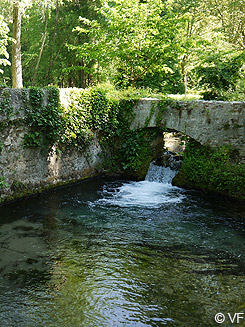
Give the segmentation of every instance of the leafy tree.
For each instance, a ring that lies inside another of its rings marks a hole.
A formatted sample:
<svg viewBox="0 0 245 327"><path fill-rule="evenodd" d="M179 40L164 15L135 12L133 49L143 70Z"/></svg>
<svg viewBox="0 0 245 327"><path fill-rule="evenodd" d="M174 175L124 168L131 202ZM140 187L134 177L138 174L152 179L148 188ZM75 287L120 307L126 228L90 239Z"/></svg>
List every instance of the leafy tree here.
<svg viewBox="0 0 245 327"><path fill-rule="evenodd" d="M94 13L93 8L94 1L87 0L79 1L71 1L65 0L61 2L56 2L55 6L49 7L34 5L26 11L26 15L23 18L22 37L23 59L23 65L25 66L24 75L25 85L35 84L40 86L50 84L55 84L64 87L69 87L73 86L84 87L89 84L89 78L83 58L77 57L74 54L67 46L68 43L76 44L83 43L83 36L71 32L78 23L80 14L91 18ZM38 68L34 82L33 79L33 68L38 64Z"/></svg>
<svg viewBox="0 0 245 327"><path fill-rule="evenodd" d="M76 28L79 33L88 35L88 41L78 46L73 47L81 57L92 58L97 64L106 65L110 62L114 63L117 70L124 79L134 86L138 80L142 79L146 74L153 71L168 70L168 63L163 59L170 55L174 56L176 44L173 42L175 33L175 19L171 11L171 7L168 3L157 0L139 1L141 0L117 0L112 2L103 0L100 8L97 9L100 15L100 19L91 21L83 17L80 18L82 25Z"/></svg>
<svg viewBox="0 0 245 327"><path fill-rule="evenodd" d="M245 0L208 0L204 3L206 3L206 9L212 13L219 21L221 25L220 29L224 34L227 41L235 46L237 50L245 50Z"/></svg>
<svg viewBox="0 0 245 327"><path fill-rule="evenodd" d="M3 0L1 4L1 6L5 7L6 9L6 5L10 6L11 9L12 7L12 20L13 26L12 30L13 34L12 43L12 84L14 88L19 88L23 87L22 74L21 51L21 24L22 16L27 6L31 5L31 0Z"/></svg>
<svg viewBox="0 0 245 327"><path fill-rule="evenodd" d="M40 7L44 7L48 8L48 7L52 6L54 0L43 0L45 1L37 0L3 0L1 6L8 5L12 8L12 21L13 25L12 32L13 30L12 57L12 84L14 88L19 88L23 87L22 72L22 63L21 56L22 58L21 47L21 28L22 18L27 9L31 7L32 5ZM36 72L38 68L39 63L43 48L44 43L41 48L40 52L34 73L33 79L35 79ZM45 36L44 41L45 43Z"/></svg>
<svg viewBox="0 0 245 327"><path fill-rule="evenodd" d="M1 14L0 17L0 67L3 66L10 65L9 58L9 54L7 50L7 44L9 39L8 35L9 29L7 24L4 20L4 18ZM3 70L1 69L0 68L0 73L2 73L3 75Z"/></svg>
<svg viewBox="0 0 245 327"><path fill-rule="evenodd" d="M245 77L244 70L245 54L244 52L240 54L233 56L230 54L222 57L220 54L214 54L207 58L204 63L197 68L197 72L200 78L199 84L203 86L205 90L203 94L204 99L208 99L225 100L229 98L229 94L235 91L237 83L241 79Z"/></svg>
<svg viewBox="0 0 245 327"><path fill-rule="evenodd" d="M187 92L189 88L203 88L207 91L212 90L214 97L224 93L244 90L244 80L242 69L244 62L242 54L244 50L244 0L208 0L204 2L200 0L88 0L2 0L0 4L1 11L0 22L0 64L6 80L12 78L9 66L8 52L12 57L13 86L22 87L22 65L25 86L54 84L64 87L85 87L106 80L115 82L120 86L143 86L166 92ZM12 50L8 44L8 25L13 21L14 40ZM11 13L15 10L14 21ZM235 58L240 58L239 65Z"/></svg>
<svg viewBox="0 0 245 327"><path fill-rule="evenodd" d="M177 37L179 48L179 64L182 75L182 81L184 86L185 94L186 96L188 89L188 76L197 63L200 52L203 51L203 45L206 45L207 41L206 34L207 36L207 26L209 26L210 22L203 9L203 2L198 0L194 1L182 0L178 0L173 4L174 11L179 18L179 32Z"/></svg>
<svg viewBox="0 0 245 327"><path fill-rule="evenodd" d="M196 67L198 67L209 54L210 52L215 53L220 49L226 49L228 45L225 45L224 34L216 27L222 27L219 21L207 8L205 2L198 0L193 1L187 0L177 0L173 2L173 10L177 18L178 16L177 24L178 22L178 34L176 38L179 47L178 50L179 66L181 71L185 94L187 94L189 84L193 87L197 84L196 77L194 73Z"/></svg>

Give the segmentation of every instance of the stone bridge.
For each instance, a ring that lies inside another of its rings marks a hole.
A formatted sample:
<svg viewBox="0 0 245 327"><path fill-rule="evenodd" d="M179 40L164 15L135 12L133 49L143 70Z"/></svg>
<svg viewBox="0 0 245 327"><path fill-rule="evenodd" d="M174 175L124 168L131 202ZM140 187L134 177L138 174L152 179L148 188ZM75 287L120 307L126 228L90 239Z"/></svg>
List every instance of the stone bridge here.
<svg viewBox="0 0 245 327"><path fill-rule="evenodd" d="M0 181L4 187L0 188L0 203L8 200L43 191L48 188L103 174L102 155L102 150L96 137L90 146L83 152L69 149L61 154L57 153L53 148L48 153L40 148L25 148L23 144L24 136L29 129L25 122L25 106L23 102L22 90L16 90L7 89L4 94L0 92ZM182 102L172 102L168 105L159 105L159 99L140 99L134 109L135 116L131 124L131 129L164 127L170 131L177 131L187 135L205 145L209 145L213 147L230 144L239 151L240 155L245 157L245 146L244 142L245 132L245 102L228 102L206 101ZM69 99L70 90L61 90L60 99L64 106ZM153 143L153 151L158 149L158 144L162 145L162 134L161 132ZM47 104L47 93L43 104ZM7 108L11 109L8 113Z"/></svg>
<svg viewBox="0 0 245 327"><path fill-rule="evenodd" d="M201 100L188 102L176 101L171 101L163 107L162 112L159 113L159 99L150 98L145 98L138 101L134 109L135 117L131 125L131 129L137 129L146 127L151 128L162 126L168 130L180 132L191 137L203 145L208 145L212 147L222 146L230 144L233 148L238 150L241 156L245 156L245 102L204 101Z"/></svg>

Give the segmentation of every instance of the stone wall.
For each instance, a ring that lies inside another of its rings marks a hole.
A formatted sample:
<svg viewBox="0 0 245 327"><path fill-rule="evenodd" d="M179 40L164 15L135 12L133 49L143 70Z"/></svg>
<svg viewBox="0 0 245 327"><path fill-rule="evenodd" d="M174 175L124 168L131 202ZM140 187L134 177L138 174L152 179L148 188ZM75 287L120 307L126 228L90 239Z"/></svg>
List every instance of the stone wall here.
<svg viewBox="0 0 245 327"><path fill-rule="evenodd" d="M48 152L37 148L24 148L24 135L29 131L25 123L25 114L22 90L15 90L9 89L10 96L9 105L12 111L1 110L4 99L3 89L0 94L0 182L2 177L11 187L1 189L0 202L24 195L41 191L50 187L83 179L101 174L102 163L101 158L102 151L98 141L94 139L93 143L82 153L72 149L59 154L55 148ZM173 131L178 131L186 134L203 144L208 144L212 146L218 146L230 144L239 151L240 155L245 156L245 146L244 142L245 130L245 102L219 102L209 101L179 102L177 106L168 106L164 109L160 122L157 117L159 111L157 99L141 99L134 108L135 116L130 129L136 129L146 127L157 127L158 123ZM69 90L61 90L61 101L64 106L69 103ZM44 104L47 104L47 96L44 96Z"/></svg>
<svg viewBox="0 0 245 327"><path fill-rule="evenodd" d="M8 118L5 112L0 113L0 177L4 176L4 181L8 183L11 187L2 189L0 195L0 203L7 199L8 200L41 191L50 187L79 180L90 177L97 176L101 165L101 156L100 158L101 149L98 140L94 139L93 143L82 153L72 149L59 154L53 149L48 152L42 149L36 148L24 148L24 135L28 132L28 128L25 123L25 113L23 109L23 103L21 94L21 90L10 90L11 100L10 104L12 108L11 113ZM45 96L44 105L47 100Z"/></svg>
<svg viewBox="0 0 245 327"><path fill-rule="evenodd" d="M212 147L216 147L230 144L233 148L238 150L241 156L245 156L245 102L204 101L180 102L175 106L166 106L163 111L161 121L161 125L173 131L181 132L200 142L203 145L209 145ZM146 122L148 127L154 127L158 124L157 120L158 110L159 112L158 104L159 100L155 99L141 99L135 107L135 118L131 125L131 129L135 129L144 127Z"/></svg>

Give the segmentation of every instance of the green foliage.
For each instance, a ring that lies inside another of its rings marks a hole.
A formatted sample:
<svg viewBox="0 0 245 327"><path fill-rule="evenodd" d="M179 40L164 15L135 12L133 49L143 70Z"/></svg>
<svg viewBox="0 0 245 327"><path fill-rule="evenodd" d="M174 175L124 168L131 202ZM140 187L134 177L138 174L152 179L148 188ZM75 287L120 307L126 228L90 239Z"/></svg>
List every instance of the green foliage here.
<svg viewBox="0 0 245 327"><path fill-rule="evenodd" d="M31 89L30 87L30 92L29 96L30 98L30 102L31 106L40 106L38 107L42 106L43 101L44 97L44 90L39 88L33 87Z"/></svg>
<svg viewBox="0 0 245 327"><path fill-rule="evenodd" d="M62 141L63 145L67 144L72 145L81 150L85 149L92 141L96 136L105 151L104 164L105 169L109 169L118 172L123 172L127 171L132 174L140 169L142 165L147 159L152 154L150 150L150 144L155 134L148 131L130 131L130 125L134 117L133 108L138 100L130 97L130 94L124 91L120 93L116 90L110 89L107 93L103 86L82 90L73 89L70 94L70 105L64 109L63 117L65 125ZM140 98L141 94L132 93L131 97L138 96Z"/></svg>
<svg viewBox="0 0 245 327"><path fill-rule="evenodd" d="M148 88L165 93L187 93L188 89L195 91L203 91L206 99L244 100L244 68L238 67L236 59L240 56L244 66L244 0L235 1L223 0L192 1L188 0L169 1L153 0L118 0L114 1L102 0L85 0L81 1L59 0L31 1L17 1L23 9L21 39L23 77L25 86L35 85L40 86L53 84L62 87L86 87L96 85L103 81L111 81L119 87L131 86ZM14 1L3 0L0 5L0 67L5 73L0 78L0 84L9 82L11 78L11 69L9 65L8 56L11 52L8 24L12 23L9 14L9 4Z"/></svg>
<svg viewBox="0 0 245 327"><path fill-rule="evenodd" d="M41 133L37 131L33 131L33 132L24 135L24 145L26 148L29 147L38 147L42 145L41 143L42 135Z"/></svg>
<svg viewBox="0 0 245 327"><path fill-rule="evenodd" d="M239 80L236 84L235 89L234 91L230 93L229 91L228 95L226 92L226 96L229 101L245 101L245 67L244 65L243 78Z"/></svg>
<svg viewBox="0 0 245 327"><path fill-rule="evenodd" d="M143 2L138 0L119 0L115 3L109 1L103 0L97 10L100 15L97 20L89 20L81 16L81 25L75 28L82 35L86 34L88 38L87 42L81 45L72 47L81 58L92 58L99 69L98 64L105 67L112 63L116 68L115 75L119 76L120 84L127 85L133 85L147 74L149 74L153 71L160 71L169 67L166 58L170 58L170 47L172 59L174 57L176 44L170 41L174 38L176 24L173 22L179 19L173 16L170 7L159 0L151 0Z"/></svg>
<svg viewBox="0 0 245 327"><path fill-rule="evenodd" d="M150 73L146 73L140 80L136 82L136 87L140 88L141 87L147 87L159 92L166 94L172 93L173 94L179 93L184 94L184 86L182 82L182 77L180 69L177 67L177 59L174 63L169 57L167 60L170 68L165 70L162 68L158 71L154 71ZM117 80L117 85L123 85L124 81L122 77L118 75Z"/></svg>
<svg viewBox="0 0 245 327"><path fill-rule="evenodd" d="M117 116L118 112L118 107L116 102L107 98L105 92L98 89L91 89L89 96L89 110L90 114L89 123L90 127L94 130L96 130L101 133L102 136L107 137L112 136L115 131L118 124Z"/></svg>
<svg viewBox="0 0 245 327"><path fill-rule="evenodd" d="M140 145L141 141L138 134L134 132L130 131L130 124L134 116L133 113L133 108L137 100L131 99L122 99L118 102L117 117L117 128L112 136L105 145L106 148L111 154L110 162L107 162L112 170L120 171L121 170L123 171L133 169L131 170L137 169L139 154Z"/></svg>
<svg viewBox="0 0 245 327"><path fill-rule="evenodd" d="M160 98L162 97L161 93L157 93L152 91L152 89L148 87L144 87L138 88L130 86L126 88L119 88L114 86L113 84L107 82L105 83L101 83L97 86L101 91L106 93L106 95L109 99L121 101L122 100L134 100L132 101L138 100L142 98L149 97Z"/></svg>
<svg viewBox="0 0 245 327"><path fill-rule="evenodd" d="M63 117L65 126L65 130L62 138L63 144L72 144L78 148L84 149L88 145L90 144L96 134L102 142L106 140L115 132L118 123L117 116L118 108L117 101L109 99L106 95L104 91L97 88L92 88L83 91L74 89L71 93L71 98L70 105L64 111Z"/></svg>
<svg viewBox="0 0 245 327"><path fill-rule="evenodd" d="M138 170L146 156L148 147L148 139L143 131L137 132L133 132L129 130L130 124L134 117L133 112L133 108L137 100L129 98L129 94L124 92L120 93L115 90L110 89L107 94L104 88L96 87L82 91L74 89L71 94L71 105L65 111L66 128L63 141L74 145L78 148L83 149L90 144L95 135L96 135L105 151L104 164L105 169L111 169L118 172L128 170L131 172Z"/></svg>
<svg viewBox="0 0 245 327"><path fill-rule="evenodd" d="M58 89L51 87L47 89L48 95L48 103L45 107L44 102L44 96L45 94L43 89L36 88L32 87L34 88L30 88L30 99L29 103L26 108L26 121L27 125L31 128L31 132L24 136L24 147L36 147L41 146L44 148L58 144L61 139L63 128L64 123L63 122L62 112L59 105L59 93Z"/></svg>
<svg viewBox="0 0 245 327"><path fill-rule="evenodd" d="M0 73L3 73L3 71L1 68L1 66L11 65L8 59L9 58L9 54L7 50L7 46L8 42L10 39L8 36L9 29L7 24L4 20L4 19L3 15L0 15Z"/></svg>
<svg viewBox="0 0 245 327"><path fill-rule="evenodd" d="M122 129L117 131L117 136L114 148L114 155L111 159L112 169L119 171L126 172L129 176L131 175L135 177L142 178L141 173L146 172L143 166L146 164L147 168L149 163L152 158L152 151L150 145L154 138L155 134L151 131L146 130L142 129L137 131L123 130Z"/></svg>
<svg viewBox="0 0 245 327"><path fill-rule="evenodd" d="M184 155L184 161L181 170L181 174L189 181L190 185L204 190L217 192L229 195L233 197L241 198L245 199L245 191L244 187L245 183L245 164L240 162L236 157L236 152L234 151L228 146L221 147L215 150L208 147L202 146L198 143L196 141L190 140L186 148Z"/></svg>
<svg viewBox="0 0 245 327"><path fill-rule="evenodd" d="M11 110L10 105L11 100L10 95L10 93L8 89L4 89L1 93L1 98L0 109L0 113L3 112L1 113L6 113L8 116L8 114Z"/></svg>
<svg viewBox="0 0 245 327"><path fill-rule="evenodd" d="M67 44L77 45L86 41L86 37L77 36L72 30L77 26L80 15L92 19L96 14L93 9L97 0L92 1L88 0L79 1L61 0L56 1L51 0L52 5L48 5L47 1L41 1L33 2L33 6L26 10L26 14L23 18L22 29L23 76L26 86L32 85L33 81L33 71L38 61L41 49L42 42L44 42L44 47L41 56L35 81L35 85L39 86L48 85L58 85L62 87L70 87L74 86L81 87L85 87L92 84L94 79L91 73L90 66L88 62L77 57L67 46ZM84 66L83 74L80 73Z"/></svg>
<svg viewBox="0 0 245 327"><path fill-rule="evenodd" d="M12 114L13 114L13 108L14 107L10 106L11 101L11 97L9 89L3 89L3 90L0 94L1 95L0 106L0 116L1 114L5 116L6 120L0 123L0 131L8 124Z"/></svg>
<svg viewBox="0 0 245 327"><path fill-rule="evenodd" d="M220 30L222 31L225 38L228 42L234 46L234 49L243 50L244 52L244 16L245 0L207 0L207 11L211 12L212 14L217 20L220 24Z"/></svg>
<svg viewBox="0 0 245 327"><path fill-rule="evenodd" d="M244 68L245 54L243 53L239 55L232 58L223 58L219 56L215 55L208 58L203 65L197 68L197 73L200 79L199 83L206 89L203 93L203 98L206 100L229 100L230 96L236 89L236 85L241 82L241 80L245 78ZM243 90L240 94L244 93L244 88Z"/></svg>
<svg viewBox="0 0 245 327"><path fill-rule="evenodd" d="M9 187L9 184L5 181L3 176L0 176L0 190L4 188L5 187Z"/></svg>
<svg viewBox="0 0 245 327"><path fill-rule="evenodd" d="M83 151L93 140L96 137L107 154L111 154L110 158L105 158L105 167L117 171L124 171L128 170L132 173L138 170L151 154L149 146L155 134L143 130L139 131L130 131L130 125L134 117L133 108L137 101L129 98L129 94L124 92L121 94L115 90L107 94L103 88L96 87L84 90L73 89L70 93L70 104L65 108L61 108L58 100L59 96L57 88L48 88L48 105L44 106L44 91L38 88L30 88L30 103L26 105L26 121L31 130L24 138L24 147L40 147L48 149L54 145L61 150L68 146L72 146L79 150ZM23 92L22 97L24 102L26 102L26 96Z"/></svg>

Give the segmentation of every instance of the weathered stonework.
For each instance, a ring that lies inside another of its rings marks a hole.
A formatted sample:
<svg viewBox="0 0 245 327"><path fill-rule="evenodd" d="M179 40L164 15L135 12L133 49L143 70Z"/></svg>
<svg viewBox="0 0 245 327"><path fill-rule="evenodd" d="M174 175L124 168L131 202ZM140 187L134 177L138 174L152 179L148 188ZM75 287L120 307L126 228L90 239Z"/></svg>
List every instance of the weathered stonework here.
<svg viewBox="0 0 245 327"><path fill-rule="evenodd" d="M2 151L0 155L0 175L4 177L4 181L13 187L6 192L0 195L2 199L6 198L11 198L14 194L22 196L26 193L38 191L49 186L62 184L94 176L98 174L98 168L100 164L100 156L101 148L96 139L93 143L83 154L73 149L59 154L53 148L49 153L45 153L38 148L23 148L23 139L26 132L26 128L23 124L17 127L13 125L10 129L6 128L1 132L0 140L2 147Z"/></svg>
<svg viewBox="0 0 245 327"><path fill-rule="evenodd" d="M23 148L24 135L29 131L25 123L25 114L22 90L14 90L8 89L10 96L9 106L11 110L8 114L5 110L0 111L0 174L11 187L1 189L0 202L25 195L41 191L50 187L83 179L101 174L102 161L101 156L102 150L97 139L94 139L93 143L82 153L72 149L60 154L53 149L48 153L38 148ZM238 150L241 156L245 156L245 146L244 142L245 130L245 102L237 102L193 101L188 103L180 102L178 108L168 106L163 112L160 124L172 131L178 131L188 135L203 144L208 144L215 147L229 144ZM135 117L131 125L131 130L145 127L158 127L158 99L140 99L135 107ZM69 102L69 89L61 90L61 102L65 107ZM3 98L3 91L0 91L0 106ZM28 91L23 91L27 99L29 98ZM43 102L47 104L47 94Z"/></svg>
<svg viewBox="0 0 245 327"><path fill-rule="evenodd" d="M181 102L180 100L177 106L165 106L160 124L170 130L184 133L204 145L209 145L212 147L216 147L230 144L235 150L236 148L241 156L245 156L245 102L204 101ZM156 127L158 123L157 121L158 109L157 105L159 101L158 99L141 99L135 107L135 118L131 125L131 129L135 129L145 127L145 122L149 120L147 127ZM152 104L155 104L154 112L152 115Z"/></svg>
<svg viewBox="0 0 245 327"><path fill-rule="evenodd" d="M101 149L98 140L94 139L93 143L82 153L75 150L71 149L59 154L54 148L48 152L38 148L24 148L24 135L28 132L28 128L25 124L25 112L23 109L24 105L22 99L21 90L10 90L11 98L10 106L14 109L11 109L11 114L8 119L3 112L0 116L0 123L7 123L5 127L0 125L0 176L4 176L4 180L11 187L2 189L0 195L0 203L6 199L8 200L41 191L50 187L71 182L98 175L101 164L101 156L100 158ZM44 99L45 103L48 100Z"/></svg>

